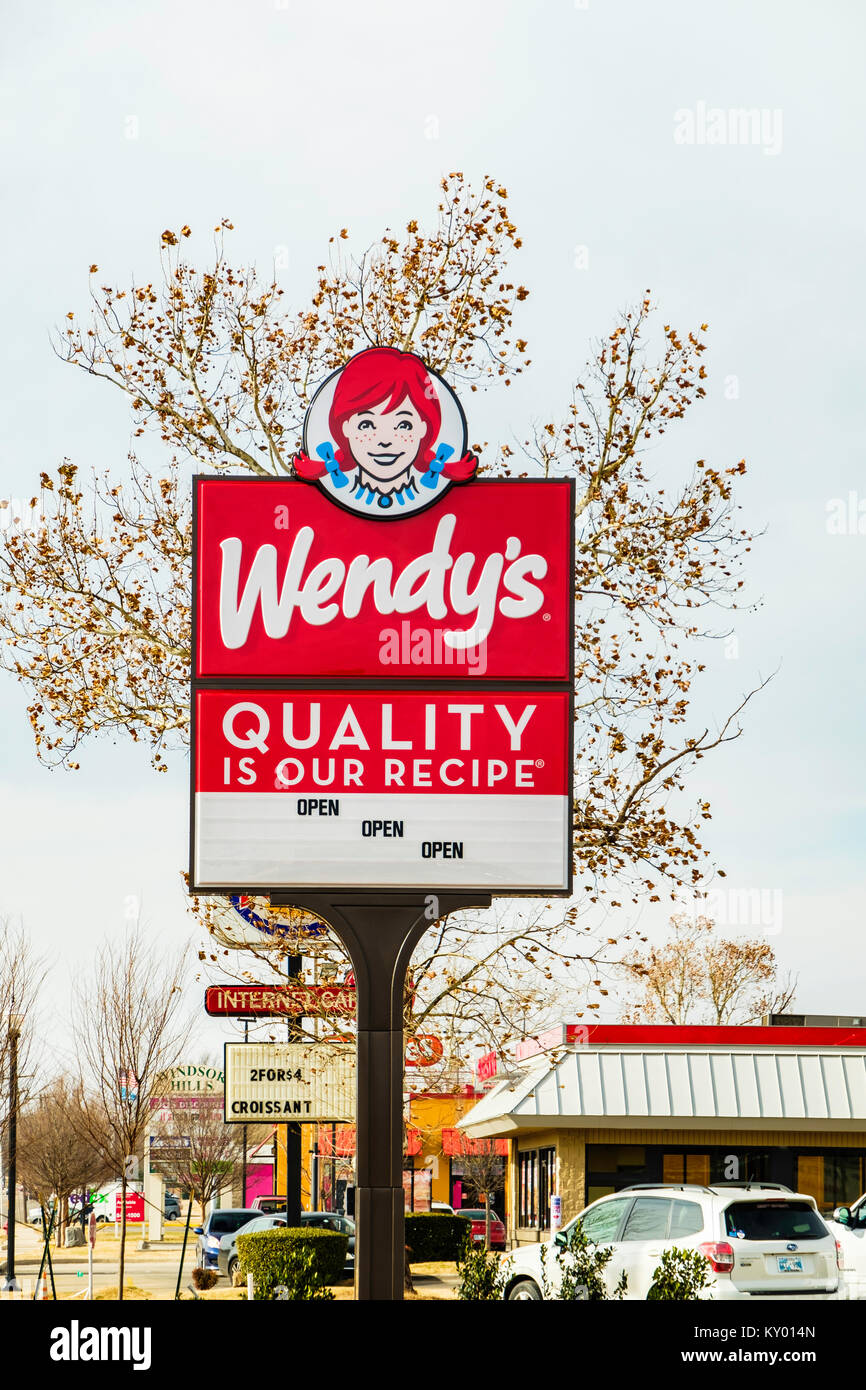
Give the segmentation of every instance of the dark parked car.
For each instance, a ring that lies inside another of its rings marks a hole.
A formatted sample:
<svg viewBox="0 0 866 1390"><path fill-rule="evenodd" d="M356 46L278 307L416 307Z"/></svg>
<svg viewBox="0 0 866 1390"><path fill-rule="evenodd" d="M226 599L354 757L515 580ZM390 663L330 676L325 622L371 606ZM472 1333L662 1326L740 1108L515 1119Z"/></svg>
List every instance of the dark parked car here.
<svg viewBox="0 0 866 1390"><path fill-rule="evenodd" d="M205 1268L217 1269L220 1240L224 1235L233 1233L250 1221L263 1213L249 1208L227 1208L212 1211L207 1218L203 1227L193 1228L197 1238L196 1249L198 1266Z"/></svg>
<svg viewBox="0 0 866 1390"><path fill-rule="evenodd" d="M258 1231L273 1229L285 1226L285 1217L278 1214L272 1215L261 1213L233 1232L225 1235L221 1238L217 1256L219 1272L232 1280L238 1266L237 1239L240 1234L252 1234Z"/></svg>
<svg viewBox="0 0 866 1390"><path fill-rule="evenodd" d="M309 1225L319 1228L332 1230L349 1236L346 1258L344 1269L344 1274L354 1274L355 1233L355 1223L353 1219L340 1213L316 1211L316 1212L301 1212L301 1225Z"/></svg>
<svg viewBox="0 0 866 1390"><path fill-rule="evenodd" d="M167 1220L175 1220L180 1219L181 1213L181 1206L179 1198L173 1194L166 1193L164 1197L164 1218Z"/></svg>
<svg viewBox="0 0 866 1390"><path fill-rule="evenodd" d="M265 1195L255 1197L250 1205L260 1214L276 1215L280 1213L285 1214L286 1199L285 1195Z"/></svg>
<svg viewBox="0 0 866 1390"><path fill-rule="evenodd" d="M259 1210L253 1214L257 1219L248 1224L235 1228L233 1232L222 1237L218 1248L217 1263L221 1273L232 1279L238 1265L237 1248L237 1235L278 1227L285 1225L284 1210L277 1209L270 1215ZM322 1229L329 1229L349 1237L343 1274L354 1274L355 1224L352 1219L339 1213L318 1211L301 1213L301 1226L312 1226ZM263 1203L272 1200L277 1202L284 1199L272 1199L262 1198Z"/></svg>

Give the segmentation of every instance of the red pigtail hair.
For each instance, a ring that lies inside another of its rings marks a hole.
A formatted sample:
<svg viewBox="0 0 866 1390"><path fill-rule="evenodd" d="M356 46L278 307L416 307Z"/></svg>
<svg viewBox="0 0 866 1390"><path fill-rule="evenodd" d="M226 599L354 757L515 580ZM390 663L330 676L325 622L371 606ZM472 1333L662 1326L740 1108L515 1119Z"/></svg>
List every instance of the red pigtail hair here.
<svg viewBox="0 0 866 1390"><path fill-rule="evenodd" d="M318 458L312 458L300 450L293 458L293 466L295 474L304 480L315 481L322 477L328 471L326 463ZM343 449L337 449L334 454L341 471L346 472L351 471L357 466L351 456L347 458Z"/></svg>
<svg viewBox="0 0 866 1390"><path fill-rule="evenodd" d="M469 452L459 459L453 459L445 463L442 470L443 476L453 481L459 482L466 481L474 475L478 467L478 458L473 453Z"/></svg>
<svg viewBox="0 0 866 1390"><path fill-rule="evenodd" d="M460 458L452 458L443 464L440 471L444 477L457 482L465 481L472 477L478 468L478 459L471 451ZM432 449L428 449L415 460L414 468L422 473L426 472L434 461L437 453Z"/></svg>

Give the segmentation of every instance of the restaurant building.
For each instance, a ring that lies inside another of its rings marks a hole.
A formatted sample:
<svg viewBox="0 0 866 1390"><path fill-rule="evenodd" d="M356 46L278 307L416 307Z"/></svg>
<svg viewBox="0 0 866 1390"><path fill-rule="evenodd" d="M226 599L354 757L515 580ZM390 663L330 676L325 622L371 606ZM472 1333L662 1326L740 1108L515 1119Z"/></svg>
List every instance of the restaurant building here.
<svg viewBox="0 0 866 1390"><path fill-rule="evenodd" d="M506 1210L510 1244L541 1240L550 1230L550 1196L561 1195L563 1223L597 1198L636 1183L771 1181L814 1196L822 1212L849 1203L866 1191L866 1027L611 1025L573 1025L523 1045L522 1056L499 1067L491 1090L456 1124L468 1137L508 1139Z"/></svg>

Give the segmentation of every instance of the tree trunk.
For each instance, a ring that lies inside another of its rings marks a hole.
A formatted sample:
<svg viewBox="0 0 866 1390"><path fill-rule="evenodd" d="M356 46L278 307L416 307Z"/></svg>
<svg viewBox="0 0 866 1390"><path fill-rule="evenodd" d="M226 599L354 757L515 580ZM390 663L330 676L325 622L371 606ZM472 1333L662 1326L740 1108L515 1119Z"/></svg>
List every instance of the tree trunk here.
<svg viewBox="0 0 866 1390"><path fill-rule="evenodd" d="M489 1190L484 1193L485 1221L485 1251L490 1252L490 1218L489 1195Z"/></svg>
<svg viewBox="0 0 866 1390"><path fill-rule="evenodd" d="M120 1241L118 1298L122 1301L124 1297L125 1255L126 1223L126 1199L127 1181L124 1163L124 1170L121 1180L121 1201L122 1205Z"/></svg>

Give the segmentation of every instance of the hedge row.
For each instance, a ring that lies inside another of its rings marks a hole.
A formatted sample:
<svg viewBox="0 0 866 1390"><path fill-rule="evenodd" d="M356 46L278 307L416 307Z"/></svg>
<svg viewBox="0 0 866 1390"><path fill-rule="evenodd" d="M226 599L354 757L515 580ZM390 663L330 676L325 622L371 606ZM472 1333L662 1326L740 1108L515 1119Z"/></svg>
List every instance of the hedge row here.
<svg viewBox="0 0 866 1390"><path fill-rule="evenodd" d="M471 1221L464 1216L435 1212L421 1213L407 1213L405 1217L405 1243L409 1248L411 1262L444 1261L456 1261L462 1252L471 1231Z"/></svg>
<svg viewBox="0 0 866 1390"><path fill-rule="evenodd" d="M272 1300L274 1287L285 1284L293 1297L307 1297L307 1293L291 1293L294 1289L311 1285L322 1287L337 1282L342 1276L349 1240L347 1235L324 1229L305 1227L293 1228L278 1228L238 1235L237 1245L240 1267L243 1274L253 1274L256 1300Z"/></svg>

